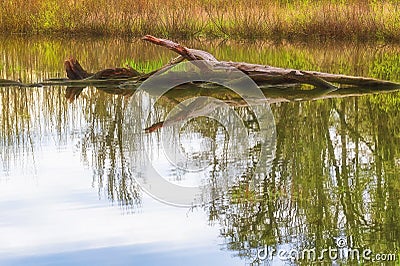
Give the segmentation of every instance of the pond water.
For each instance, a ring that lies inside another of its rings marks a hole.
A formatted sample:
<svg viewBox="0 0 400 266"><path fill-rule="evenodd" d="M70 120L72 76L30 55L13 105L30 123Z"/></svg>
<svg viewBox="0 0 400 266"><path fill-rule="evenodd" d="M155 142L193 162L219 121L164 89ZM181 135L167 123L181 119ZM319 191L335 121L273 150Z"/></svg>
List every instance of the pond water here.
<svg viewBox="0 0 400 266"><path fill-rule="evenodd" d="M0 87L0 265L180 265L311 264L313 252L326 264L368 264L380 259L387 264L399 265L400 228L400 94L395 91L370 95L368 90L316 99L306 86L299 95L298 88L265 88L264 93L267 101L253 107L273 122L273 130L266 135L259 134L260 124L249 105L238 104L219 111L211 118L209 105L201 105L198 118L190 119L180 127L173 126L170 131L165 127L150 133L143 131L142 124L151 125L162 121L174 108L176 102L203 95L220 98L226 102L228 93L219 93L214 90L181 90L149 107L156 101L150 94L134 94L128 90L55 86L36 88ZM64 77L63 59L75 56L89 72L128 64L145 73L158 68L175 56L171 51L137 40L109 39L55 39L11 37L0 39L0 78L36 82L51 78ZM187 46L209 51L219 59L363 76L400 81L400 46L333 43L300 44L260 42L252 43L184 41ZM191 207L176 206L174 200L159 201L156 196L142 189L150 175L145 168L149 164L170 183L186 187L194 187L205 183L204 195L208 200ZM188 165L177 167L165 153L165 146L180 149L189 159L186 163L202 171L187 171ZM237 117L242 121L237 128L221 124L218 119ZM260 145L268 136L267 147L263 153ZM235 98L228 97L231 104L241 102Z"/></svg>

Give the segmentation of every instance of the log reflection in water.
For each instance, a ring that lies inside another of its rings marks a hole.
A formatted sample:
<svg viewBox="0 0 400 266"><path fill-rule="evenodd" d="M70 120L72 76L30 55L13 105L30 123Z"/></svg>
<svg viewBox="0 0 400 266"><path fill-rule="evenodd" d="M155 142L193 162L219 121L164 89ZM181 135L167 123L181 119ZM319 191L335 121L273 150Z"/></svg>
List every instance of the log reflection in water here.
<svg viewBox="0 0 400 266"><path fill-rule="evenodd" d="M159 174L164 179L175 185L194 187L192 192L196 199L202 202L207 202L215 198L209 190L219 191L219 196L225 193L233 183L248 171L251 157L259 157L259 155L248 152L263 141L264 159L256 158L260 161L265 161L261 164L264 168L273 156L274 148L273 127L265 127L265 131L261 132L261 122L264 126L274 122L272 116L264 114L270 109L267 105L257 106L252 109L247 107L236 108L230 107L221 101L204 97L199 97L191 101L183 100L181 104L177 105L179 101L165 95L156 102L155 108L150 114L149 120L145 117L130 116L124 125L127 143L133 143L140 146L131 151L130 156L135 174L145 190L161 185L151 183L152 174ZM130 101L133 105L141 101L148 109L151 101L155 101L155 97L141 91ZM142 132L135 132L137 125L145 122L149 125L159 128L160 122L169 117L163 127L163 132L156 132L143 128ZM152 196L171 203L182 204L182 201L177 202L166 200L172 194L176 199L176 193L172 193L167 187L163 187L162 195L152 192ZM209 186L209 180L213 174L217 182ZM258 120L253 119L255 110L261 115ZM188 199L185 204L194 204L194 198ZM138 141L134 136L141 135L143 140ZM143 110L140 114L144 115L148 112ZM151 175L148 171L153 171Z"/></svg>

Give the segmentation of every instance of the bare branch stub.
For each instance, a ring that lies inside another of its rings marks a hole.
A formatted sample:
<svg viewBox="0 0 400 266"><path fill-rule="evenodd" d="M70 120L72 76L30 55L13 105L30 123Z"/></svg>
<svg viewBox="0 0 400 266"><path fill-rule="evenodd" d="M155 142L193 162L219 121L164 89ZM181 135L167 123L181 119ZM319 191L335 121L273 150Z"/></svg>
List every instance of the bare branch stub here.
<svg viewBox="0 0 400 266"><path fill-rule="evenodd" d="M66 71L68 79L75 80L84 79L92 75L93 74L91 74L84 70L80 64L77 59L71 57L71 58L68 59L64 61L64 67Z"/></svg>
<svg viewBox="0 0 400 266"><path fill-rule="evenodd" d="M211 62L218 62L218 61L214 56L209 53L202 50L200 50L188 48L172 41L155 37L151 35L146 35L141 39L150 42L157 45L165 47L177 53L182 56L186 59L190 61L193 60L203 60Z"/></svg>

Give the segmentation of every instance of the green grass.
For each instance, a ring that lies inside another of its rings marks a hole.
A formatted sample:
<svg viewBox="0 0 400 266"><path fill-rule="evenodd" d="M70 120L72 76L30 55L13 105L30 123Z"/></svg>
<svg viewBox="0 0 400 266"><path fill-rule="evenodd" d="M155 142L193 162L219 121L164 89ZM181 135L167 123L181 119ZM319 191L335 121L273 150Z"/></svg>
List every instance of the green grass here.
<svg viewBox="0 0 400 266"><path fill-rule="evenodd" d="M14 33L35 34L68 34L79 35L138 36L149 34L178 39L199 37L214 38L256 39L330 39L370 41L400 41L400 2L393 0L353 0L349 1L339 0L332 1L324 0L319 1L301 0L296 1L288 0L200 0L196 1L182 0L166 0L161 3L157 0L67 0L63 1L49 0L3 0L0 16L0 31L4 34Z"/></svg>
<svg viewBox="0 0 400 266"><path fill-rule="evenodd" d="M156 70L162 67L165 63L161 60L149 60L139 61L132 59L128 58L130 59L126 59L123 65L126 66L130 67L142 73L148 73L152 71Z"/></svg>

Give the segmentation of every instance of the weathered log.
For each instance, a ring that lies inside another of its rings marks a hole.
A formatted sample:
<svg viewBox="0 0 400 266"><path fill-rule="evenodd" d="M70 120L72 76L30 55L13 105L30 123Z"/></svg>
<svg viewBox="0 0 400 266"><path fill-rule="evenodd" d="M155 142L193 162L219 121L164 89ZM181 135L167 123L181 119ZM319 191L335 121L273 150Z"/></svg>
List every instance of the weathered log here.
<svg viewBox="0 0 400 266"><path fill-rule="evenodd" d="M5 87L14 86L18 86L16 87L23 85L23 83L19 80L17 81L5 79L0 79L0 86Z"/></svg>
<svg viewBox="0 0 400 266"><path fill-rule="evenodd" d="M298 71L300 70L281 68L275 67L255 64L251 64L242 62L221 62L231 66L237 68L245 73L256 82L259 82L275 84L281 84L286 82L284 81L288 81L292 83L284 76L294 71ZM400 85L399 83L388 81L371 78L328 73L313 71L305 71L303 70L299 72L325 80L325 81L339 84L355 86L360 87L386 86L395 87L399 87Z"/></svg>
<svg viewBox="0 0 400 266"><path fill-rule="evenodd" d="M351 76L338 74L334 74L312 71L307 71L275 67L264 65L244 63L245 62L233 62L219 61L209 53L200 50L190 49L172 41L158 38L150 35L146 35L143 40L165 47L177 53L188 60L205 60L209 62L216 63L222 66L227 66L237 68L246 74L256 82L259 83L282 84L287 83L299 83L310 84L319 87L331 89L336 87L329 82L340 84L355 86L371 86L400 87L399 83L371 78Z"/></svg>
<svg viewBox="0 0 400 266"><path fill-rule="evenodd" d="M274 67L266 65L252 64L242 62L218 61L214 56L207 52L189 48L169 40L154 37L150 35L145 35L142 39L157 45L165 47L180 55L161 68L146 74L141 75L136 70L129 68L119 68L107 69L91 74L84 70L77 60L72 58L66 60L64 64L66 69L67 75L70 79L85 79L82 83L82 85L88 84L93 85L103 84L100 80L108 81L103 85L118 85L124 88L134 88L130 92L122 94L132 95L134 90L145 80L155 73L166 69L185 60L204 60L208 62L207 64L224 68L235 68L243 72L259 85L306 84L312 85L316 88L314 92L304 91L299 91L292 96L290 92L286 97L277 97L272 101L289 101L303 99L329 98L344 94L340 88L341 94L333 94L331 93L340 89L332 83L354 87L376 88L380 91L390 90L394 88L400 88L398 83L371 78L360 77L337 74ZM162 126L162 122L147 130L152 131ZM110 93L114 93L110 89L102 88ZM123 83L123 79L131 80ZM80 92L73 97L76 98ZM120 84L118 79L122 79ZM113 79L116 83L111 82Z"/></svg>
<svg viewBox="0 0 400 266"><path fill-rule="evenodd" d="M146 74L142 74L135 70L129 67L123 68L111 68L102 70L95 73L90 73L84 69L75 58L70 58L64 61L64 65L68 80L45 80L44 82L29 84L25 84L20 81L0 80L0 86L39 87L43 86L60 85L69 86L73 87L98 86L105 88L115 86L126 88L139 86L141 82L145 80L158 71L163 71L176 64L184 60L204 60L208 62L205 65L217 66L223 68L236 68L244 73L259 85L263 86L268 85L309 84L317 88L322 88L330 91L339 89L336 85L350 87L365 87L374 88L376 91L394 88L400 88L399 83L371 78L302 70L290 69L257 64L251 64L243 62L219 61L209 53L204 51L189 48L169 40L154 37L150 35L146 35L142 39L149 42L165 47L179 54L179 56L161 68Z"/></svg>
<svg viewBox="0 0 400 266"><path fill-rule="evenodd" d="M102 70L95 73L90 73L84 69L76 59L72 58L65 60L64 64L68 79L51 79L38 83L26 84L21 81L0 80L0 86L36 87L60 85L67 86L66 95L67 99L71 101L77 98L83 89L88 86L94 86L108 93L118 94L130 97L142 82L157 72L162 71L185 60L205 60L207 65L215 66L223 68L236 68L244 73L259 85L270 103L289 101L322 99L339 97L356 96L367 94L400 90L400 83L370 78L301 70L282 68L265 65L226 61L218 61L214 56L207 52L189 48L175 42L146 35L141 39L165 47L180 55L161 68L145 74L141 74L132 68L111 68ZM213 87L209 84L190 84L190 86L181 86L177 88L181 96L189 94L198 88ZM292 89L286 90L287 86L291 84L300 88L300 84L312 84L316 89L310 90ZM230 96L224 100L233 105L240 105L240 100ZM213 89L212 93L218 94L219 90ZM194 72L187 75L197 75ZM182 98L175 95L175 99ZM163 125L159 124L155 128Z"/></svg>
<svg viewBox="0 0 400 266"><path fill-rule="evenodd" d="M251 74L252 70L251 70L255 65L230 62L220 62L213 56L207 52L199 50L187 48L177 43L173 42L169 40L162 39L149 35L145 35L142 39L149 42L165 47L177 53L184 58L190 61L193 60L204 60L211 63L215 63L220 66L233 67L238 69L250 76L252 78ZM290 83L297 82L309 84L319 87L333 89L337 88L330 83L318 78L311 74L300 71L295 70L291 70L284 73L279 73L280 80L279 83L285 82ZM256 81L256 79L252 79Z"/></svg>
<svg viewBox="0 0 400 266"><path fill-rule="evenodd" d="M132 68L128 67L124 68L110 68L99 71L95 73L89 73L85 70L83 68L80 64L76 58L70 58L64 61L64 65L68 78L73 80L90 79L122 79L140 76L141 74L137 71Z"/></svg>

